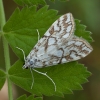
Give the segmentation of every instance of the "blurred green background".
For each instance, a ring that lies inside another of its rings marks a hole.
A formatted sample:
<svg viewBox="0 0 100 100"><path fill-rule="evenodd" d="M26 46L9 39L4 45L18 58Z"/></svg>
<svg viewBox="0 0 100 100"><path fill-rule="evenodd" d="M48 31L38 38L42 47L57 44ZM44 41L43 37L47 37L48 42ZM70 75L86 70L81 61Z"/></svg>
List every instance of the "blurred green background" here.
<svg viewBox="0 0 100 100"><path fill-rule="evenodd" d="M73 94L68 94L63 97L58 97L52 96L54 97L48 97L44 96L44 100L100 100L100 0L70 0L66 2L61 2L57 0L56 1L55 3L51 2L48 0L46 0L48 5L49 5L49 9L55 9L59 11L59 14L64 14L70 12L72 13L75 19L77 19L81 20L81 24L83 24L87 26L86 30L91 31L93 33L92 36L94 40L94 42L90 44L92 45L94 49L92 53L86 57L79 61L87 66L87 68L92 74L91 78L90 76L89 78L89 82L82 85L83 86L83 90L79 91L73 91ZM17 6L14 2L13 0L3 0L4 2L4 6L5 10L6 20L8 20L10 16L13 12ZM1 51L0 58L0 67L5 70L4 66L4 57L2 52L3 52L2 40L0 38L0 53ZM17 95L16 97L28 92L26 92L18 87L15 86L15 90ZM10 48L11 64L12 64L18 59L11 49Z"/></svg>

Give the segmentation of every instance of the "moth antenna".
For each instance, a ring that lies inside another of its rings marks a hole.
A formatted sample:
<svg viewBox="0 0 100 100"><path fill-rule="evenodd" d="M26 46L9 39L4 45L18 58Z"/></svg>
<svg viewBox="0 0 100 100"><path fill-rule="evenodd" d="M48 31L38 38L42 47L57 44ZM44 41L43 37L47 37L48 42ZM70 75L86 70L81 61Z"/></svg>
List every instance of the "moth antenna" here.
<svg viewBox="0 0 100 100"><path fill-rule="evenodd" d="M25 60L25 52L23 51L24 50L18 47L15 47L18 49L22 51L24 58L24 62Z"/></svg>
<svg viewBox="0 0 100 100"><path fill-rule="evenodd" d="M32 81L31 90L33 87L34 81L34 77L32 72L32 68L30 66L30 70L32 77Z"/></svg>
<svg viewBox="0 0 100 100"><path fill-rule="evenodd" d="M52 78L50 78L46 73L48 72L44 73L40 72L36 70L33 68L34 71L45 76L51 80L54 85L55 89L56 92L56 85L54 81L53 82Z"/></svg>
<svg viewBox="0 0 100 100"><path fill-rule="evenodd" d="M38 34L38 41L39 43L40 35L38 29L36 29Z"/></svg>

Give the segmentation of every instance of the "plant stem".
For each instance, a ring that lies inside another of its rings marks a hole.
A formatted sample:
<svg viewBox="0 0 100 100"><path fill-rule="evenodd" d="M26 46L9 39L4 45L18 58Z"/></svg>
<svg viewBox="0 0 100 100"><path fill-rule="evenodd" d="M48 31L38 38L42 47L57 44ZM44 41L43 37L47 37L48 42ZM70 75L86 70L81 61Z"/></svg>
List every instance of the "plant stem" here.
<svg viewBox="0 0 100 100"><path fill-rule="evenodd" d="M4 50L4 52L5 64L7 76L8 88L8 92L9 100L13 100L12 91L12 85L10 80L8 76L8 71L10 67L10 61L9 50L8 43L4 36L2 35L3 44ZM0 14L1 28L2 33L3 31L3 26L4 26L6 22L5 19L5 15L4 11L3 2L4 1L0 0Z"/></svg>

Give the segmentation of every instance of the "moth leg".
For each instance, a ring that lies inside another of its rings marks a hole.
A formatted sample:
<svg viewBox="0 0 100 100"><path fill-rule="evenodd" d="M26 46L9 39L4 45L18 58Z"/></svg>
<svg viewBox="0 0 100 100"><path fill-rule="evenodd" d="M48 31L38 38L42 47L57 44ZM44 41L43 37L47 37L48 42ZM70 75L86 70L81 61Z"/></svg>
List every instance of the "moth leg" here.
<svg viewBox="0 0 100 100"><path fill-rule="evenodd" d="M54 85L55 89L56 92L56 85L54 81L53 82L52 78L50 78L47 74L47 72L45 73L40 72L36 70L33 68L34 71L45 76L51 80Z"/></svg>

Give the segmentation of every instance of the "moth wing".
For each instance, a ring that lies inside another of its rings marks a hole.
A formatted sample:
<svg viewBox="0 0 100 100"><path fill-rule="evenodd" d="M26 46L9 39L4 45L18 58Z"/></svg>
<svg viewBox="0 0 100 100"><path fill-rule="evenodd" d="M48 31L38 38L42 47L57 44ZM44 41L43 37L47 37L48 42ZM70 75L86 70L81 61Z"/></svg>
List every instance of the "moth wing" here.
<svg viewBox="0 0 100 100"><path fill-rule="evenodd" d="M64 42L65 38L67 41L70 37L71 39L71 37L74 32L74 21L73 17L71 13L68 13L62 16L52 24L50 28L48 29L44 35L38 42L33 49L34 50L35 48L34 54L36 50L37 52L37 49L41 49L41 52L45 52L43 53L48 52L46 51L49 45L52 45L57 44L55 45L59 44L58 45L63 42ZM39 51L38 53L40 53Z"/></svg>
<svg viewBox="0 0 100 100"><path fill-rule="evenodd" d="M61 46L63 50L63 54L61 58L59 63L64 63L72 61L75 61L85 57L91 52L92 52L93 48L91 46L87 41L82 38L76 37L78 36L73 36L72 39L71 39L66 43L62 44L62 46Z"/></svg>
<svg viewBox="0 0 100 100"><path fill-rule="evenodd" d="M47 53L46 53L42 55L38 56L43 63L43 66L49 66L56 65L62 63L66 63L71 61L75 61L80 59L86 56L93 50L89 43L85 40L81 38L79 38L75 36L73 38L68 41L65 42L60 45L56 44L56 45L49 46L47 49Z"/></svg>
<svg viewBox="0 0 100 100"><path fill-rule="evenodd" d="M50 28L48 29L44 35L44 36L49 38L50 37L54 37L60 40L60 39L65 38L67 39L71 37L72 35L73 33L74 35L74 27L75 27L74 23L74 19L71 13L68 13L62 16L52 24Z"/></svg>

